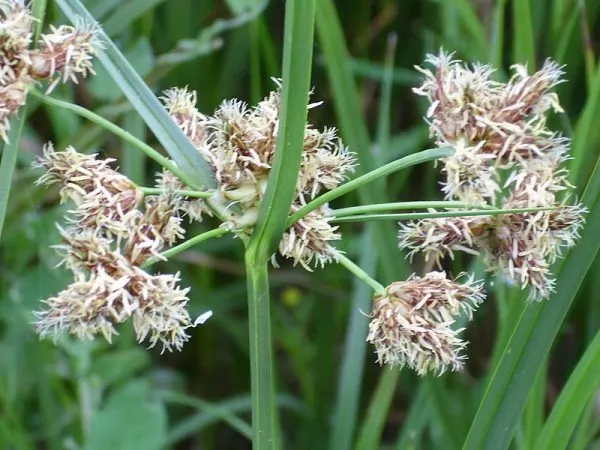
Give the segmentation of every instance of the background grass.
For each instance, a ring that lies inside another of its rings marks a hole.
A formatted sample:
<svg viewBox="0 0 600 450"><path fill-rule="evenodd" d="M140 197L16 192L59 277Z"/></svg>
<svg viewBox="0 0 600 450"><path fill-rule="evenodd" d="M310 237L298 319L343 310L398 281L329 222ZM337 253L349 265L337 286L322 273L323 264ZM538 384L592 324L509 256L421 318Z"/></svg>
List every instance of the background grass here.
<svg viewBox="0 0 600 450"><path fill-rule="evenodd" d="M272 273L272 321L280 412L285 449L462 448L548 448L598 448L597 390L600 379L595 369L600 325L600 263L597 259L598 178L592 174L599 155L600 73L596 53L600 36L600 2L565 0L458 0L413 2L349 0L318 0L312 81L315 99L325 103L309 114L316 126L338 126L347 145L360 156L359 173L430 146L422 117L425 106L410 90L420 79L412 67L441 46L465 60L497 64L502 79L513 62L527 62L533 69L549 56L564 64L568 81L557 89L566 114L550 118L553 127L573 138L572 176L581 194L592 179L584 198L592 212L583 245L571 253L559 280L560 293L546 304L525 308L522 293L487 274L490 297L468 329L470 359L466 371L433 379L379 368L364 341L367 319L357 311L369 309L369 292L340 267L332 266L311 273L285 265ZM208 242L156 267L161 271L181 271L185 285L191 286L192 315L212 308L215 316L197 331L181 353L161 355L136 344L130 329L124 326L114 344L39 341L31 329L31 311L40 308L39 300L58 292L70 281L67 273L54 267L57 260L50 246L59 240L53 223L60 222L65 207L57 205L57 191L38 189L29 164L46 140L117 158L123 171L139 183L151 182L157 167L137 150L70 112L33 102L28 105L0 250L0 448L250 449L250 389L246 292L242 247L231 237ZM84 2L141 77L156 91L185 84L198 91L200 111L211 112L223 99L235 97L254 103L274 87L269 77L281 76L284 2L239 0L99 1ZM343 250L384 284L422 269L419 260L411 268L395 249L394 224L344 225ZM78 87L60 87L53 96L84 105L160 149L159 144L106 71L98 65L98 75ZM335 202L336 208L371 202L439 199L438 173L430 164L411 169ZM459 257L447 268L457 272L469 268L484 277L477 261ZM48 2L47 22L67 23L55 2ZM190 235L208 230L216 224L209 221L189 228Z"/></svg>

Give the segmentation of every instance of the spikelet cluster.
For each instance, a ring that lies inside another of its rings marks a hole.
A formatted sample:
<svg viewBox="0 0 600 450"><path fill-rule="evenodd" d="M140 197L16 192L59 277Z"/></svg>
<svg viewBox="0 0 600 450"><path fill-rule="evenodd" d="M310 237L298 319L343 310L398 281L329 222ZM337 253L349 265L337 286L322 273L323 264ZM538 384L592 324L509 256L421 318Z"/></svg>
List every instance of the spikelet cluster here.
<svg viewBox="0 0 600 450"><path fill-rule="evenodd" d="M546 115L549 111L562 112L557 95L551 91L562 79L562 68L548 59L539 71L530 75L522 64L513 66L514 74L506 84L492 79L494 68L483 65L469 66L443 52L426 58L430 68L416 68L424 74L424 82L413 92L427 98L430 104L426 115L431 134L438 146L451 146L455 154L442 160L444 179L441 190L447 200L458 200L473 206L493 206L505 209L548 208L542 211L494 215L435 218L400 224L399 245L411 258L418 254L440 265L444 257L454 258L456 251L482 256L489 271L499 271L510 281L529 291L529 300L547 299L554 290L554 278L549 268L565 250L575 245L587 211L583 205L569 201L572 189L565 164L568 158L569 140L546 127ZM375 348L379 362L398 367L408 366L421 375L461 369L465 358L461 353L466 344L453 326L459 314L471 320L473 312L484 298L481 285L470 279L463 284L449 280L442 272L432 272L421 278L413 276L405 282L393 283L374 299L368 338Z"/></svg>
<svg viewBox="0 0 600 450"><path fill-rule="evenodd" d="M492 80L493 69L489 66L477 65L470 67L442 52L427 59L433 70L418 68L425 76L424 83L415 92L426 97L430 103L427 115L431 133L439 146L453 146L455 154L443 160L444 179L442 190L447 200L458 200L475 205L490 205L506 209L547 207L553 210L530 213L519 213L496 216L463 217L425 220L415 223L401 224L399 233L400 247L408 250L410 256L420 252L438 262L445 256L453 257L455 250L483 255L489 271L501 271L508 280L524 289L529 287L529 299L536 300L547 299L554 290L554 279L549 266L577 241L586 210L585 206L569 200L573 187L568 180L568 172L564 165L568 158L569 140L546 127L546 114L550 111L562 112L557 95L550 90L562 81L563 69L548 59L540 70L530 75L522 64L513 66L514 74L506 84Z"/></svg>
<svg viewBox="0 0 600 450"><path fill-rule="evenodd" d="M182 200L177 193L164 187L159 195L144 195L131 180L110 167L111 159L98 160L95 155L83 155L71 147L58 152L49 144L36 164L46 172L37 182L46 185L59 184L61 200L74 202L75 208L68 214L68 227L60 228L63 244L57 247L62 257L61 263L73 273L74 280L64 291L44 301L48 308L37 313L36 331L43 337L50 336L55 338L65 331L81 338L90 338L101 333L109 342L116 333L116 325L130 319L139 341L148 340L150 347L160 343L164 350L180 349L189 338L186 330L193 325L186 308L188 289L179 287L179 274L148 274L141 266L151 257L161 258L160 252L185 235L179 214Z"/></svg>
<svg viewBox="0 0 600 450"><path fill-rule="evenodd" d="M409 367L421 375L431 372L440 375L449 369L458 370L463 367L465 356L461 353L467 343L457 336L463 329L452 328L457 318L462 315L470 319L474 311L485 298L482 284L474 282L471 277L462 283L449 279L444 272L431 272L423 277L412 276L406 281L393 283L385 288L383 295L375 296L367 340L374 345L378 362L393 367Z"/></svg>
<svg viewBox="0 0 600 450"><path fill-rule="evenodd" d="M41 81L49 80L48 92L60 82L75 82L93 72L92 59L99 45L97 38L97 30L95 26L82 24L76 27L63 25L56 27L51 26L49 32L40 35L37 48L32 48L34 19L30 9L24 0L0 0L0 137L4 142L8 142L9 121L25 103L27 92L30 87Z"/></svg>
<svg viewBox="0 0 600 450"><path fill-rule="evenodd" d="M163 100L167 111L213 169L218 185L216 200L236 205L242 213L235 220L234 229L236 233L249 234L256 220L259 206L266 189L268 177L274 160L279 123L280 89L278 88L253 108L238 100L228 100L223 102L211 116L203 115L196 109L196 93L183 89L172 89L164 93ZM316 130L309 124L306 128L299 176L297 180L290 180L295 186L295 197L290 214L296 211L309 201L326 191L337 187L354 168L355 158L338 139L335 128ZM326 208L319 208L299 221L284 234L279 246L279 254L308 269L334 261L337 250L330 243L341 238L336 226L330 223ZM205 201L199 200L186 205L189 217L198 218L207 210ZM277 265L275 256L272 261Z"/></svg>

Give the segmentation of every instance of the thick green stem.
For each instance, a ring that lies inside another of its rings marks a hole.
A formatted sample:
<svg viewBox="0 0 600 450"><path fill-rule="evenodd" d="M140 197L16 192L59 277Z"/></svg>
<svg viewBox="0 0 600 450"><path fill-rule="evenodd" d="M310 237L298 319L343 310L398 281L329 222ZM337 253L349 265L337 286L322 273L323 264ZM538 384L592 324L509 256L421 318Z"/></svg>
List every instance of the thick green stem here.
<svg viewBox="0 0 600 450"><path fill-rule="evenodd" d="M245 262L247 273L248 306L249 314L249 343L251 374L253 445L254 450L279 449L276 419L276 411L274 381L273 354L271 334L269 284L268 271L268 259L257 258L255 253L250 250L246 252Z"/></svg>

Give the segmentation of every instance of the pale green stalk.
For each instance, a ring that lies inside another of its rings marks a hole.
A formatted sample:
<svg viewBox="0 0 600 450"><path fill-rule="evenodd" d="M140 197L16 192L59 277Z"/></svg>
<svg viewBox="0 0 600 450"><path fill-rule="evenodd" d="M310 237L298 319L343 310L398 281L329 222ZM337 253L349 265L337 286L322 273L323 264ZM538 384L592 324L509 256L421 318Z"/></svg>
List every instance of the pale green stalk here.
<svg viewBox="0 0 600 450"><path fill-rule="evenodd" d="M144 263L142 267L146 268L162 260L165 260L194 246L206 240L224 235L229 231L225 228L216 228L196 236L184 242L161 253L161 257L154 257L150 258Z"/></svg>
<svg viewBox="0 0 600 450"><path fill-rule="evenodd" d="M474 216L491 216L507 214L533 213L543 211L550 211L556 209L551 207L544 207L542 208L506 209L471 210L463 211L446 211L423 213L386 214L374 214L354 215L335 217L330 220L333 222L357 222L379 220L392 220L401 221L418 220L436 218L463 217Z"/></svg>
<svg viewBox="0 0 600 450"><path fill-rule="evenodd" d="M249 341L251 376L253 444L254 450L278 449L280 445L280 435L275 397L273 357L271 332L270 299L268 270L271 256L285 229L287 217L295 194L296 183L289 181L298 179L306 126L314 33L315 0L287 0L286 7L282 77L283 81L275 157L268 180L267 189L261 203L256 224L246 250L245 259L247 276L249 319Z"/></svg>
<svg viewBox="0 0 600 450"><path fill-rule="evenodd" d="M354 179L318 197L294 213L287 222L287 226L290 226L306 215L329 202L363 186L397 171L425 162L434 160L452 155L454 153L454 149L450 147L444 147L426 150L413 154L391 162Z"/></svg>

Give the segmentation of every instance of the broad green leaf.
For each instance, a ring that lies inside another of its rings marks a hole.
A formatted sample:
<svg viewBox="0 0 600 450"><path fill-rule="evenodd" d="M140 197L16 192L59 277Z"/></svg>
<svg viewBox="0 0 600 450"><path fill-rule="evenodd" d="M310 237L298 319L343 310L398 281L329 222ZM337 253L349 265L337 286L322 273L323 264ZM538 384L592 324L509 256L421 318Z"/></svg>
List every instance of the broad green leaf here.
<svg viewBox="0 0 600 450"><path fill-rule="evenodd" d="M103 408L96 412L92 418L89 435L83 447L84 450L130 450L134 449L155 450L162 450L166 441L167 421L166 413L162 404L150 398L151 391L149 382L139 380L133 380L128 384L111 394Z"/></svg>

